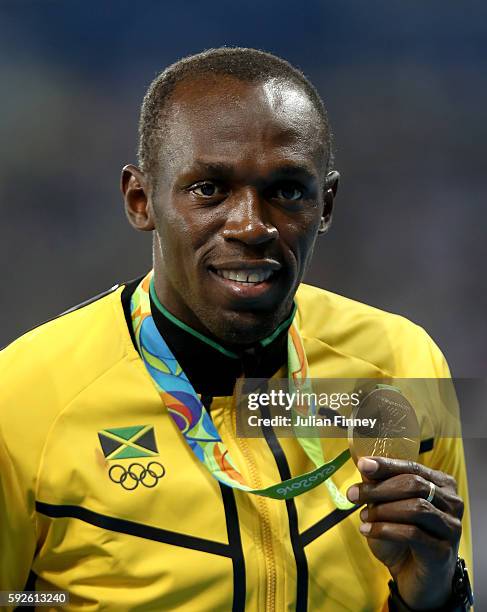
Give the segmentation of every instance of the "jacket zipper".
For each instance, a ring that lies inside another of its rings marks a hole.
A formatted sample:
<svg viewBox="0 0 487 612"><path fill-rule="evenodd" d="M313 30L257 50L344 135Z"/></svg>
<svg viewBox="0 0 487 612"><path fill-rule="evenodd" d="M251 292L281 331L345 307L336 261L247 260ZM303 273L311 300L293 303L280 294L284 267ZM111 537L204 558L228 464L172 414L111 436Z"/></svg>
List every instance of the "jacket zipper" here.
<svg viewBox="0 0 487 612"><path fill-rule="evenodd" d="M265 498L259 496L255 496L255 500L259 509L260 523L260 527L266 572L266 594L265 598L266 604L265 608L266 612L275 612L276 608L276 593L277 573L273 542L269 509ZM235 440L247 462L251 478L251 486L259 489L262 485L257 466L245 439L235 437ZM232 434L236 429L236 419L235 400L232 404L232 414L226 417L231 421L227 424L227 428Z"/></svg>

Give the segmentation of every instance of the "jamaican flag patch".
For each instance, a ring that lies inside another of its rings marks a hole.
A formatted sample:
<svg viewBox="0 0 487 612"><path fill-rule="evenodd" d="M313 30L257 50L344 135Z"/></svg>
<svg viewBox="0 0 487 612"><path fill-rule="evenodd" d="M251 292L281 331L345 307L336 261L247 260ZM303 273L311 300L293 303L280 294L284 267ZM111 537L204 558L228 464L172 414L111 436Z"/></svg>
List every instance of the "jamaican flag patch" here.
<svg viewBox="0 0 487 612"><path fill-rule="evenodd" d="M105 429L97 433L104 455L107 460L115 460L136 458L153 457L158 456L158 452L153 425L139 425L135 426Z"/></svg>

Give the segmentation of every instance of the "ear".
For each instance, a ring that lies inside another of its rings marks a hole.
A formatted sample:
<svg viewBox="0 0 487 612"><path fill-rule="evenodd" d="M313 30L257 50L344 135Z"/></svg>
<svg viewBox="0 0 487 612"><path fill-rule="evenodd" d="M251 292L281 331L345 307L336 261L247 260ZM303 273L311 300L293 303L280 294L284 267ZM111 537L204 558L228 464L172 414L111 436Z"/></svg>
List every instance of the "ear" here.
<svg viewBox="0 0 487 612"><path fill-rule="evenodd" d="M323 199L324 201L323 213L319 224L318 234L323 234L327 232L331 225L334 202L335 197L338 189L338 185L340 177L339 173L335 170L328 173L325 179Z"/></svg>
<svg viewBox="0 0 487 612"><path fill-rule="evenodd" d="M126 215L130 223L135 229L143 231L149 231L154 230L154 225L152 212L150 204L151 190L149 181L145 174L134 165L130 164L123 167L121 175L120 186L124 199Z"/></svg>

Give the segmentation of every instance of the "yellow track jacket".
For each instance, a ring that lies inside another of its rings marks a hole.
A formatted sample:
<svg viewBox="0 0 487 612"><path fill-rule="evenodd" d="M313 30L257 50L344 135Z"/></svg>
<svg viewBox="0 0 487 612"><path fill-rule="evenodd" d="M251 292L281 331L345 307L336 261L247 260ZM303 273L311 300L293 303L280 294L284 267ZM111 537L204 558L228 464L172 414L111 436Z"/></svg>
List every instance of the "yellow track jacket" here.
<svg viewBox="0 0 487 612"><path fill-rule="evenodd" d="M217 612L244 611L381 611L388 598L389 571L370 552L365 538L359 532L359 511L335 509L324 484L292 500L280 501L255 496L219 484L193 454L166 410L132 342L121 304L122 286L27 333L0 353L0 590L68 590L71 602L59 609L74 610ZM408 320L302 283L296 295L296 318L313 378L449 377L443 356L425 332ZM262 487L313 469L296 440L238 439L235 434L235 399L231 396L214 398L210 415L249 486ZM420 462L454 475L466 504L460 553L471 567L470 531L466 474L461 438L443 438L441 422L423 420ZM350 459L333 478L342 492L361 477ZM347 440L323 440L327 460L346 448ZM131 470L141 481L123 475L133 463Z"/></svg>

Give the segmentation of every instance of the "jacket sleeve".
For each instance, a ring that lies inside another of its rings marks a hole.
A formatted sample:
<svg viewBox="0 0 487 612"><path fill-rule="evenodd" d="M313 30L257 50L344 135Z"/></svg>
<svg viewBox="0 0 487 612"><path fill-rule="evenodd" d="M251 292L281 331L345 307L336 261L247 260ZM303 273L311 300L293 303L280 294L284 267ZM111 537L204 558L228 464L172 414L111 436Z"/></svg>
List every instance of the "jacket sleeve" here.
<svg viewBox="0 0 487 612"><path fill-rule="evenodd" d="M34 483L38 464L38 448L37 433L42 430L41 423L47 419L32 420L32 412L36 412L36 398L42 397L44 389L41 385L41 381L45 376L44 372L35 376L31 375L35 359L24 351L21 342L16 342L0 352L0 591L23 590L26 585L36 549L36 525Z"/></svg>
<svg viewBox="0 0 487 612"><path fill-rule="evenodd" d="M454 477L456 481L458 493L464 502L464 513L462 521L462 534L459 552L459 556L464 558L468 569L471 583L473 584L473 566L471 528L469 491L461 425L461 408L454 402L448 402L452 404L440 420L438 430L435 434L434 446L431 453L427 453L425 464L434 469L442 471ZM433 341L429 339L431 353L437 379L450 379L451 375L447 362L440 350Z"/></svg>
<svg viewBox="0 0 487 612"><path fill-rule="evenodd" d="M36 546L34 519L30 514L27 507L27 495L24 491L0 428L0 590L8 591L17 590L23 590L28 577Z"/></svg>
<svg viewBox="0 0 487 612"><path fill-rule="evenodd" d="M450 386L451 373L446 360L438 346L422 328L416 326L414 342L406 353L413 356L407 368L401 369L400 377L416 379L438 379L425 386L429 391L436 388L436 396L437 402L431 408L434 414L431 415L434 425L432 450L420 456L419 461L430 468L441 471L454 477L457 484L457 490L464 503L464 514L462 520L462 533L458 555L464 559L469 572L469 576L473 588L473 570L472 547L469 492L460 417L461 409L452 398L453 382ZM445 393L450 398L448 410L440 399ZM383 612L389 610L388 602L384 602Z"/></svg>

